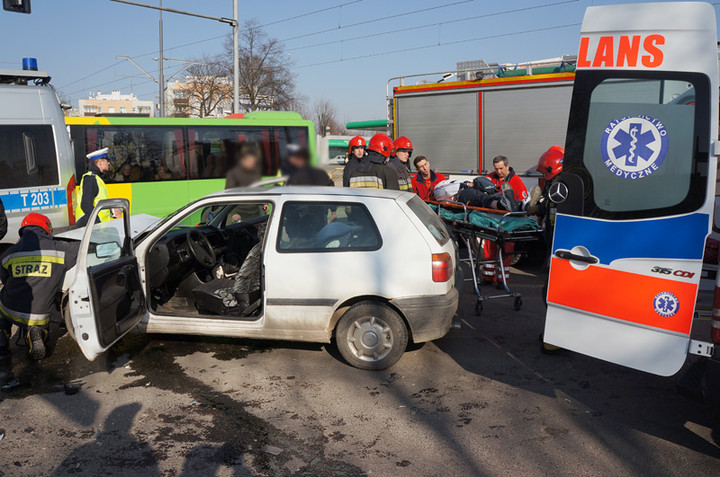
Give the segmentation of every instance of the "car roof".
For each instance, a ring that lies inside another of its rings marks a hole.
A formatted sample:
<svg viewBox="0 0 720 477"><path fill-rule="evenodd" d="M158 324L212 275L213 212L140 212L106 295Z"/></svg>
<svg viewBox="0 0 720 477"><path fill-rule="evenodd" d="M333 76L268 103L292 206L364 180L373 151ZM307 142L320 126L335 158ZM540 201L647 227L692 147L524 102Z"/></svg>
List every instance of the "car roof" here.
<svg viewBox="0 0 720 477"><path fill-rule="evenodd" d="M363 197L372 198L380 198L394 200L405 195L409 198L414 194L410 192L393 190L335 187L307 186L283 186L279 187L251 188L239 188L229 189L211 194L205 197L228 197L254 195L276 196L301 195L326 196L330 198L341 197L346 197L359 198Z"/></svg>

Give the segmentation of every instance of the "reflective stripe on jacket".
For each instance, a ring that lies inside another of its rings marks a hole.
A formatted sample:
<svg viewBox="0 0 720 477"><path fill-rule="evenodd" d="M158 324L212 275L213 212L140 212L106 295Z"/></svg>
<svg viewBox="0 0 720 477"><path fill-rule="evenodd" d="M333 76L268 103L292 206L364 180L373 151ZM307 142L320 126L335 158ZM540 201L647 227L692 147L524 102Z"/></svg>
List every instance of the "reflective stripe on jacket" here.
<svg viewBox="0 0 720 477"><path fill-rule="evenodd" d="M108 198L107 188L102 178L92 170L85 173L82 177L77 197L77 202L75 206L75 214L76 220L80 220L85 214L82 208L82 201L85 182L88 177L92 178L87 180L95 180L97 185L98 191L93 200L93 206L96 206L99 201ZM103 222L111 220L112 216L110 210L102 210L98 216L100 221Z"/></svg>
<svg viewBox="0 0 720 477"><path fill-rule="evenodd" d="M19 241L5 252L0 259L0 279L4 285L0 293L0 312L16 324L28 326L42 326L48 323L55 298L60 289L65 272L75 265L78 247L77 243L54 240L51 235L38 226L29 226L24 228Z"/></svg>

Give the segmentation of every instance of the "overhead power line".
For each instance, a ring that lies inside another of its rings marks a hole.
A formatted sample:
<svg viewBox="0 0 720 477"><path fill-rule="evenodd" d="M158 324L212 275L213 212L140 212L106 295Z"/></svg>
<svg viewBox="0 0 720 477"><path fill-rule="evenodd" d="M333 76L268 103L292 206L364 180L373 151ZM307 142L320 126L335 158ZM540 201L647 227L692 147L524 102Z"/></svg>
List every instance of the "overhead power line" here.
<svg viewBox="0 0 720 477"><path fill-rule="evenodd" d="M411 15L459 5L473 2L474 0L462 0L421 9L408 11L392 15L385 16L346 25L342 25L335 28L322 30L280 40L283 42L312 36L324 33L341 30L343 29L387 20L400 17L406 17Z"/></svg>
<svg viewBox="0 0 720 477"><path fill-rule="evenodd" d="M490 17L516 13L543 8L545 8L579 2L581 0L565 0L551 3L496 12L468 17L460 19L431 23L416 26L401 30L396 30L365 35L313 44L299 47L290 48L286 51L294 51L313 48L321 46L346 42L370 38L407 32L409 30L421 29L426 28L445 25Z"/></svg>
<svg viewBox="0 0 720 477"><path fill-rule="evenodd" d="M580 26L582 23L576 23L519 31L460 40L438 43L415 47L411 47L389 51L363 55L353 57L345 58L298 66L296 69L313 67L317 66L368 58L373 57L425 49L433 48L450 45L491 39L518 35L523 34L541 32L571 27Z"/></svg>
<svg viewBox="0 0 720 477"><path fill-rule="evenodd" d="M302 14L297 15L283 19L266 23L259 27L264 27L273 25L301 18L336 9L341 8L345 6L359 3L365 0L356 0L352 1L329 7Z"/></svg>

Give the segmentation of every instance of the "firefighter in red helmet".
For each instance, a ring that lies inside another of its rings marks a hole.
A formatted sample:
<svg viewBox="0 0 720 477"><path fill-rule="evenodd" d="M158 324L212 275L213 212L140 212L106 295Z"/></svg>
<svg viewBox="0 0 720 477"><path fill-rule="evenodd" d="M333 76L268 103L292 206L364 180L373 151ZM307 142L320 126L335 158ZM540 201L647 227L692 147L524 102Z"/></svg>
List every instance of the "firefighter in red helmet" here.
<svg viewBox="0 0 720 477"><path fill-rule="evenodd" d="M362 158L359 165L351 175L349 185L351 187L386 189L399 190L397 175L394 170L387 165L386 162L393 147L393 143L391 138L385 134L379 133L372 137L367 147L367 155Z"/></svg>
<svg viewBox="0 0 720 477"><path fill-rule="evenodd" d="M79 244L54 239L52 235L52 223L46 216L36 213L30 213L24 219L19 230L20 239L0 257L0 279L4 285L0 293L0 389L8 389L19 385L11 370L11 358L9 344L12 325L16 325L25 339L30 356L36 361L45 357L45 345L50 319L66 271L75 265Z"/></svg>
<svg viewBox="0 0 720 477"><path fill-rule="evenodd" d="M361 136L355 136L349 141L348 148L348 157L347 157L343 173L343 187L349 187L350 183L350 178L353 172L359 165L362 159L365 157L367 144L365 138Z"/></svg>
<svg viewBox="0 0 720 477"><path fill-rule="evenodd" d="M393 141L393 147L388 165L395 171L398 179L399 190L404 191L413 191L412 181L409 172L409 160L413 151L413 144L406 136L400 136Z"/></svg>

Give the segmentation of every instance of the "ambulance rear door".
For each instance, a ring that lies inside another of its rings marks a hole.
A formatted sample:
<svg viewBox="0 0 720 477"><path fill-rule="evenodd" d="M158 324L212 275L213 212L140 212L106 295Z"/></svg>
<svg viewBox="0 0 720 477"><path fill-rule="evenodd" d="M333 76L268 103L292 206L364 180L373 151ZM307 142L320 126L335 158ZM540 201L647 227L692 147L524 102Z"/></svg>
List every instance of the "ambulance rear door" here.
<svg viewBox="0 0 720 477"><path fill-rule="evenodd" d="M587 9L583 23L562 174L550 189L550 199L558 205L547 298L548 305L544 337L546 343L665 377L676 373L685 361L700 277L705 239L710 230L714 201L717 160L712 152L717 135L718 75L715 12L708 3L663 3L593 7Z"/></svg>

